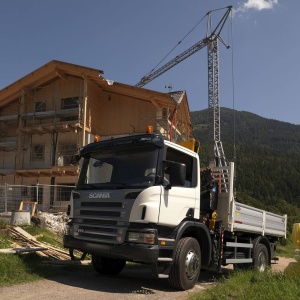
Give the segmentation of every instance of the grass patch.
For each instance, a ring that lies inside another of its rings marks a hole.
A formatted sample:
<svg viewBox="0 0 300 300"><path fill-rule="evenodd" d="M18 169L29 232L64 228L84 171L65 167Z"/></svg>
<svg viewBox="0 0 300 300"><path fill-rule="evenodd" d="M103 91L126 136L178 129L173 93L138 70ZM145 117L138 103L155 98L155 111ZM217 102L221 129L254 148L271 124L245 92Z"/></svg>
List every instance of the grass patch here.
<svg viewBox="0 0 300 300"><path fill-rule="evenodd" d="M4 229L7 228L8 224L8 222L2 219L0 219L0 229Z"/></svg>
<svg viewBox="0 0 300 300"><path fill-rule="evenodd" d="M278 244L277 247L276 252L278 256L289 258L294 258L295 254L295 245L294 245L290 242L283 246L283 245Z"/></svg>
<svg viewBox="0 0 300 300"><path fill-rule="evenodd" d="M71 272L80 272L84 270L86 272L93 272L94 270L91 265L59 265L61 266L53 265L46 265L42 263L44 259L34 253L29 253L20 255L10 254L0 254L0 287L18 284L27 282L31 282L42 279L49 278L56 276L63 275L67 276Z"/></svg>
<svg viewBox="0 0 300 300"><path fill-rule="evenodd" d="M46 266L41 263L44 259L39 256L35 253L26 253L18 255L14 254L0 254L0 287L35 281L41 279L64 274L67 272L73 272L78 269L83 268L92 270L87 266L54 266L48 265ZM22 228L33 236L40 236L36 239L44 243L48 243L56 247L63 249L62 242L62 237L48 230L40 228L34 225L22 226ZM0 248L4 249L12 247L13 239L11 236L0 236Z"/></svg>
<svg viewBox="0 0 300 300"><path fill-rule="evenodd" d="M10 238L3 236L0 235L0 249L10 248L11 246L12 241L8 239Z"/></svg>
<svg viewBox="0 0 300 300"><path fill-rule="evenodd" d="M198 294L195 294L188 299L191 300L207 300L216 299L229 300L233 299L238 300L251 300L255 299L266 300L277 300L279 299L292 300L300 298L300 292L299 277L295 276L291 276L278 272L270 272L261 273L253 271L242 271L238 272L234 272L227 278L222 278L215 286L204 291Z"/></svg>
<svg viewBox="0 0 300 300"><path fill-rule="evenodd" d="M41 259L38 255L32 253L30 254L17 255L11 254L0 254L0 287L16 284L27 282L35 281L40 279L49 277L55 275L59 272L53 268L49 267L45 268L40 265Z"/></svg>

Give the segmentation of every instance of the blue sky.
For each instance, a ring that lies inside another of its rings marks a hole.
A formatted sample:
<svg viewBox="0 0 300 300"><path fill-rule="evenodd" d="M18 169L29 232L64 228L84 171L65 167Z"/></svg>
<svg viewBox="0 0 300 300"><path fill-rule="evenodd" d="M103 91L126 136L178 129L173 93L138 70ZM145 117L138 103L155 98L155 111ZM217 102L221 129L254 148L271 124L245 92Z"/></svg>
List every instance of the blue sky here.
<svg viewBox="0 0 300 300"><path fill-rule="evenodd" d="M232 5L235 11L232 21L228 21L222 32L223 39L232 47L228 50L219 43L220 83L220 106L254 113L267 118L299 124L300 97L299 92L300 80L299 63L300 43L299 35L300 21L300 0L244 0L240 1L212 0L105 0L1 0L0 5L0 36L1 40L0 57L0 90L39 67L54 59L103 70L104 78L128 84L134 85L160 62L169 52L202 18L208 11ZM172 86L172 90L186 90L191 112L208 108L207 83L207 52L205 47L144 87L163 92L169 92L168 86ZM188 35L163 63L164 64L206 36L206 21L203 21ZM213 24L219 21L225 10L212 14Z"/></svg>

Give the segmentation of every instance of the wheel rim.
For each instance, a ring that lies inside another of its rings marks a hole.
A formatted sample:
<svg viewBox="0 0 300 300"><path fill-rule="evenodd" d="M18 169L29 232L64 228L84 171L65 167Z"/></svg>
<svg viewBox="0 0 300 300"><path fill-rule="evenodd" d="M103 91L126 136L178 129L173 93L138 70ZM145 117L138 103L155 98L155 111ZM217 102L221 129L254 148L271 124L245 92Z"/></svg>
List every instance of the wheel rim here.
<svg viewBox="0 0 300 300"><path fill-rule="evenodd" d="M261 252L260 252L258 256L258 269L260 272L264 272L266 268L267 264L267 259L265 253Z"/></svg>
<svg viewBox="0 0 300 300"><path fill-rule="evenodd" d="M185 263L185 267L186 275L188 278L188 279L192 279L197 275L200 265L200 261L198 256L194 250L190 250L187 254Z"/></svg>

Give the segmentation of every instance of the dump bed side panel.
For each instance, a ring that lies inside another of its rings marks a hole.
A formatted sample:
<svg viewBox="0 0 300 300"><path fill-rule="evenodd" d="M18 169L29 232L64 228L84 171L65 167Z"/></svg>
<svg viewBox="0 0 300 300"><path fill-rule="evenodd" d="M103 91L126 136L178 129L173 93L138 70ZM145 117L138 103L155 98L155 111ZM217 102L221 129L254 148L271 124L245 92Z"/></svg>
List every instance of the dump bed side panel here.
<svg viewBox="0 0 300 300"><path fill-rule="evenodd" d="M233 226L234 229L241 229L253 232L262 232L263 230L263 211L253 208L249 206L238 203L234 203L233 206L233 212L232 216Z"/></svg>
<svg viewBox="0 0 300 300"><path fill-rule="evenodd" d="M265 219L265 234L268 235L274 235L282 237L286 237L286 231L287 215L282 216L270 213L271 212L266 212Z"/></svg>
<svg viewBox="0 0 300 300"><path fill-rule="evenodd" d="M286 230L287 216L277 215L251 206L236 202L233 193L234 169L234 164L230 163L228 167L217 167L213 169L214 177L218 184L219 197L218 201L217 212L218 218L222 220L223 225L225 229L232 232L236 231L256 233L262 235L267 235L279 237L286 237Z"/></svg>
<svg viewBox="0 0 300 300"><path fill-rule="evenodd" d="M286 216L282 216L278 215L243 204L236 202L232 204L232 231L241 231L258 233L262 235L267 235L281 237L286 237Z"/></svg>

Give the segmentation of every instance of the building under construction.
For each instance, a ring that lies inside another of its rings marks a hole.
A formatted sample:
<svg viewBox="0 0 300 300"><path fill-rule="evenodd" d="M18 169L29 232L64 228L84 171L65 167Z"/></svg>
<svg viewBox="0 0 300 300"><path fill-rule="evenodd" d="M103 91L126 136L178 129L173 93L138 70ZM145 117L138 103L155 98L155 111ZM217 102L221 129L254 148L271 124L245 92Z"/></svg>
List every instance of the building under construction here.
<svg viewBox="0 0 300 300"><path fill-rule="evenodd" d="M191 122L186 93L183 91L179 92L163 93L107 80L102 76L103 71L59 61L52 61L18 80L0 91L0 185L9 184L17 185L34 186L38 184L49 185L75 185L78 173L78 166L70 166L70 160L72 155L77 153L79 148L88 143L93 141L95 135L99 135L102 139L145 132L145 128L149 125L153 126L154 132L159 132L174 141L181 141L187 139L191 131ZM25 191L24 197L28 196Z"/></svg>

